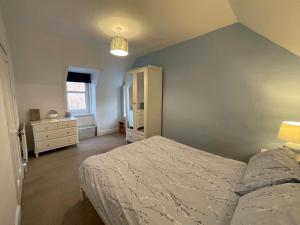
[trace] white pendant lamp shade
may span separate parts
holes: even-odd
[[[111,54],[118,56],[127,56],[128,54],[128,43],[127,39],[119,35],[112,37],[111,46]],[[117,28],[117,29],[120,35],[121,28]]]
[[[127,39],[124,38],[120,36],[116,36],[112,38],[111,45],[111,52],[113,55],[122,56],[127,56],[128,54],[128,43]]]

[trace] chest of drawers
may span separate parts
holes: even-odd
[[[59,148],[71,145],[79,144],[78,138],[77,121],[75,118],[63,118],[61,119],[49,119],[31,122],[31,125],[33,130],[35,149],[34,151],[37,158],[39,155],[39,153]]]

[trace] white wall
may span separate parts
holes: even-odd
[[[3,96],[1,80],[0,81],[0,141],[1,145],[0,154],[0,200],[1,198],[0,205],[0,224],[11,225],[15,224],[15,217],[17,209],[18,202],[17,198],[14,173],[14,167],[17,166],[13,164],[12,155],[9,142],[8,130],[6,117],[5,112],[5,108]],[[0,42],[8,52],[8,46],[6,38],[6,33],[4,25],[2,18],[1,11],[0,14]]]
[[[239,23],[230,26],[145,56],[138,58],[134,67],[143,66],[149,64],[162,66],[164,70],[163,97],[163,136],[173,139],[188,145],[230,158],[247,161],[249,157],[258,152],[263,148],[271,149],[277,148],[284,143],[276,137],[282,120],[300,121],[300,75],[300,58],[248,29]]]
[[[80,41],[61,36],[53,33],[49,33],[39,30],[34,30],[28,27],[20,26],[16,24],[7,23],[8,34],[10,39],[16,77],[18,100],[18,104],[21,122],[28,121],[28,109],[37,108],[41,110],[41,117],[44,119],[49,109],[56,109],[62,117],[65,111],[64,99],[65,95],[63,85],[66,69],[69,66],[92,68],[101,71],[97,89],[97,96],[96,120],[101,134],[116,129],[120,115],[120,91],[123,81],[123,74],[128,67],[130,58],[121,58],[115,57],[109,54],[109,41],[106,49],[96,48]],[[29,147],[32,148],[32,138],[29,139]]]

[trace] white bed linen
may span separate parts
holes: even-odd
[[[100,216],[107,225],[167,225],[171,224],[182,225],[229,225],[239,197],[233,192],[247,167],[245,163],[225,158],[192,148],[160,136],[156,136],[145,140],[117,148],[107,153],[93,156],[86,159],[80,167],[80,181],[81,185]]]

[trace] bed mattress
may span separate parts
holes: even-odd
[[[107,153],[93,156],[84,160],[79,169],[80,183],[92,203],[105,224],[110,225],[216,225],[229,225],[239,197],[233,192],[240,180],[246,168],[245,163],[225,158],[202,151],[159,136],[155,136],[145,140],[117,148]]]

